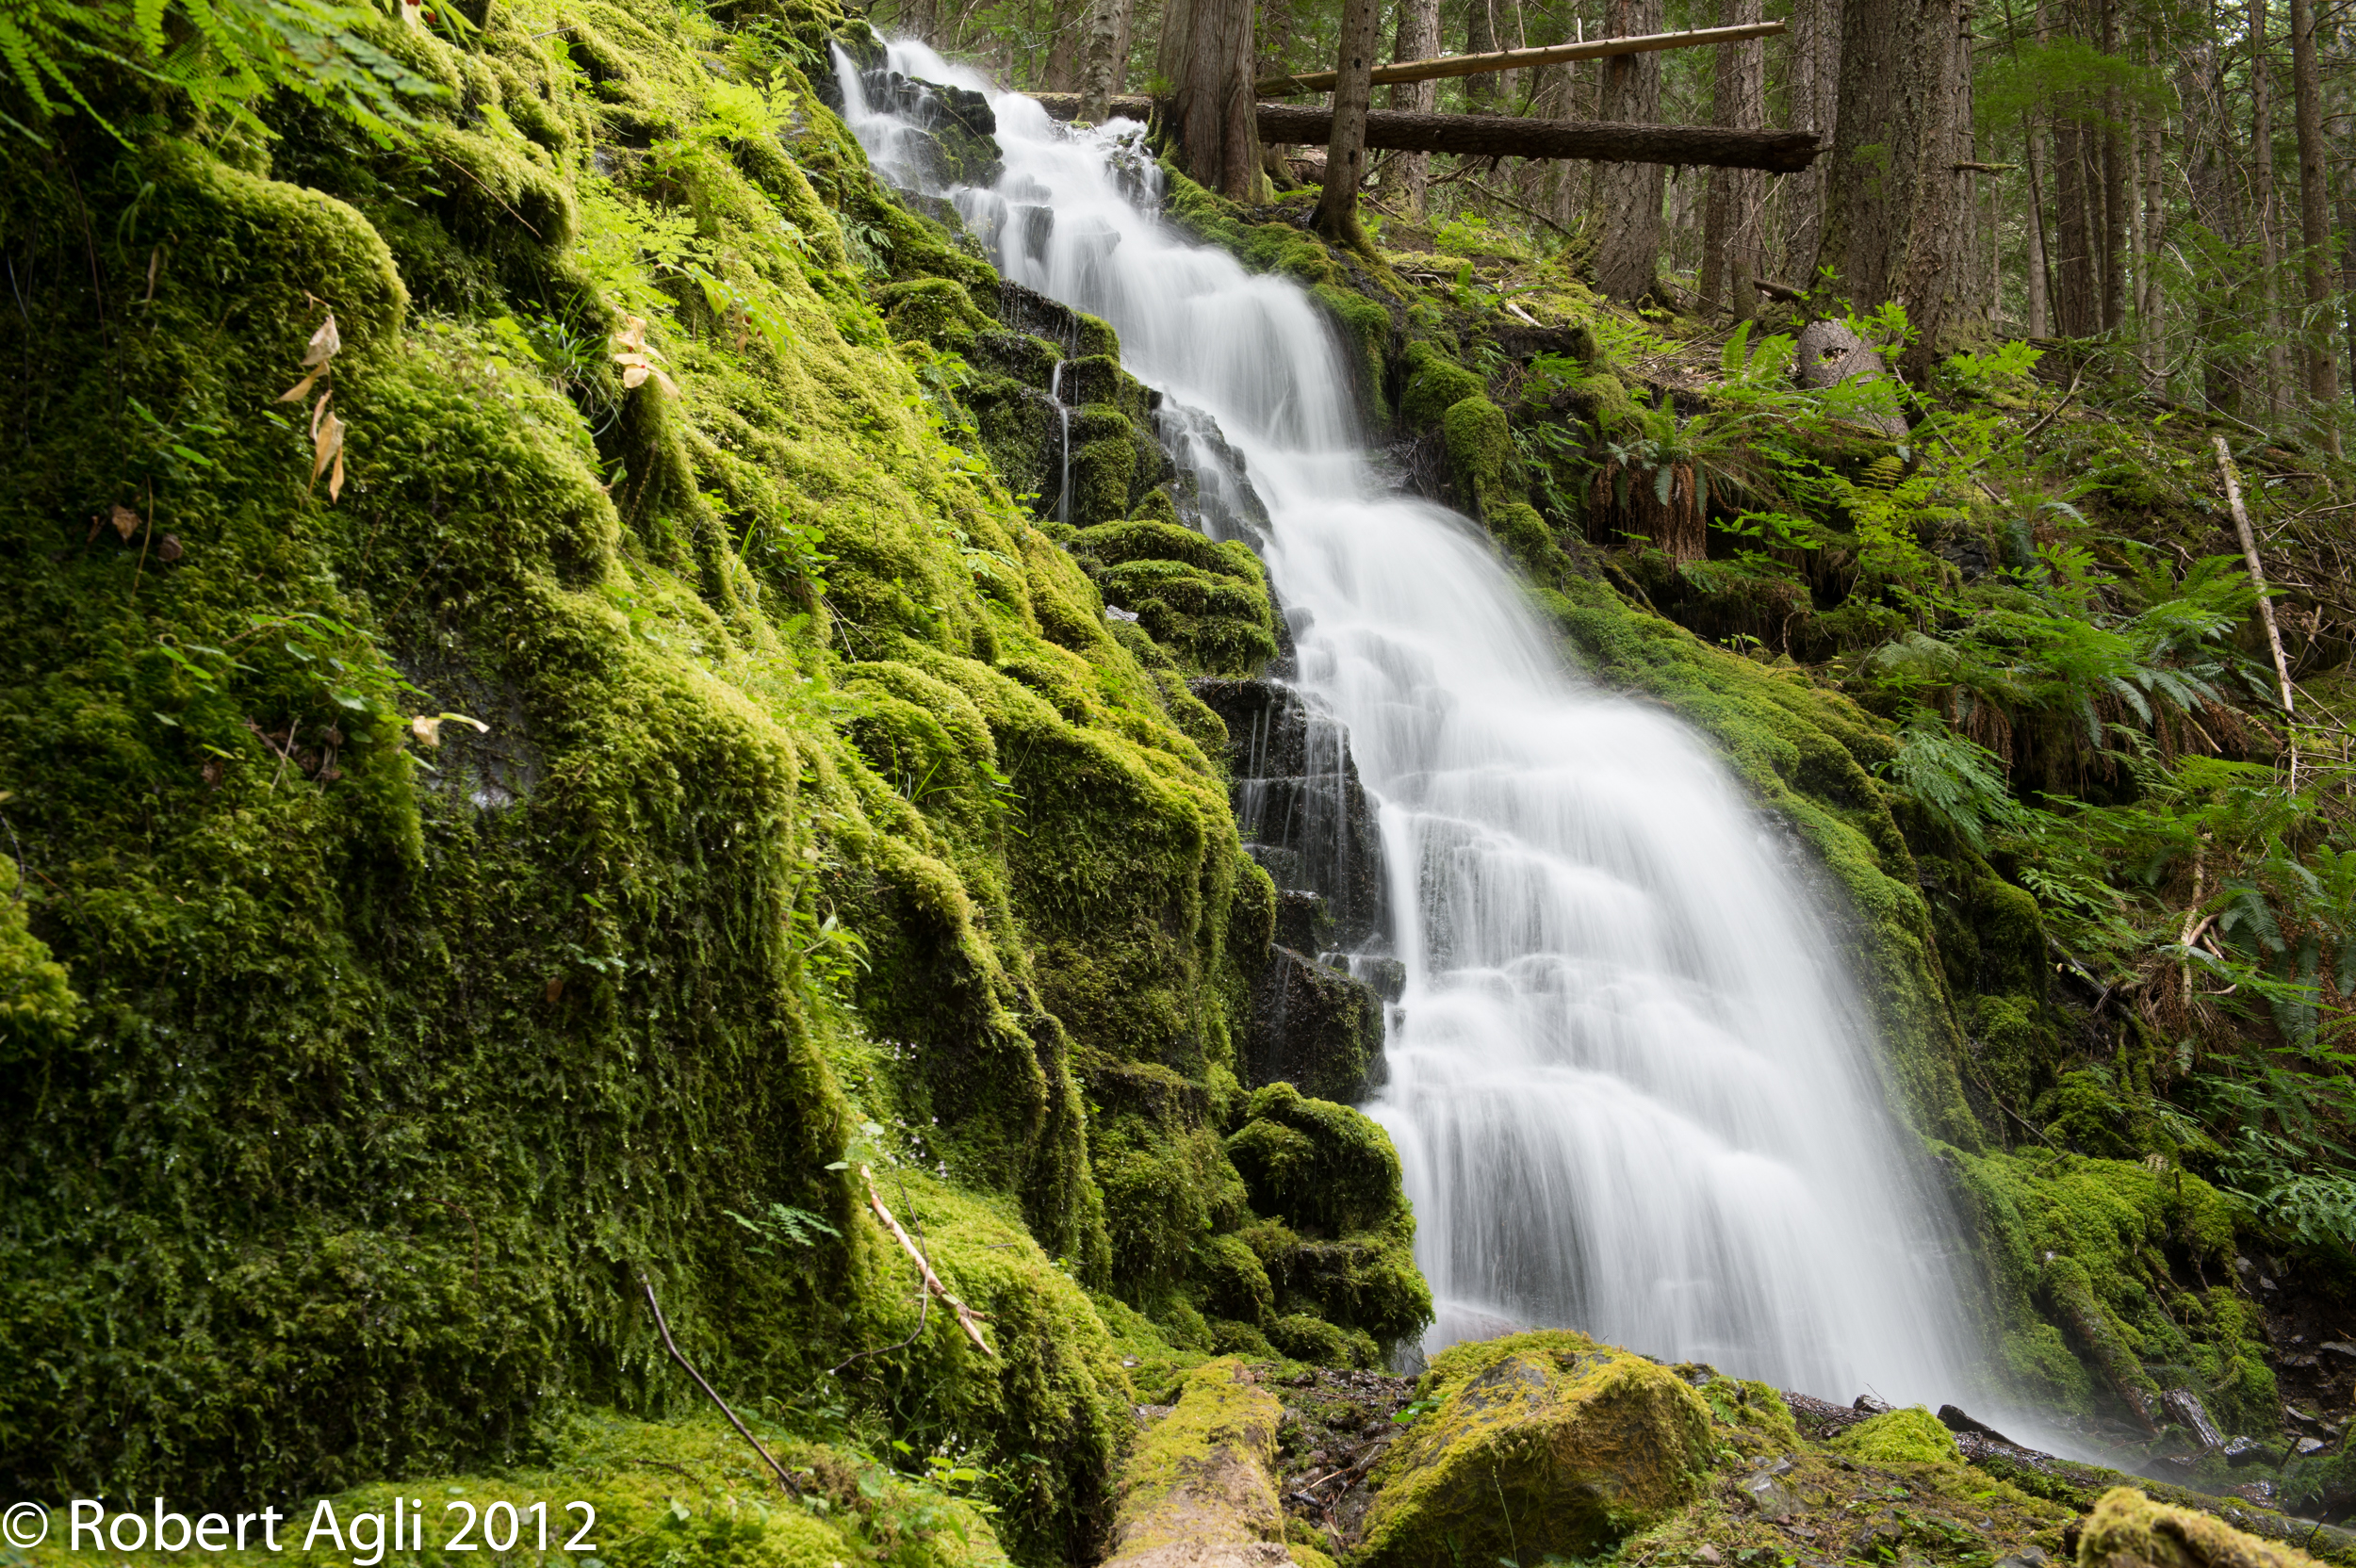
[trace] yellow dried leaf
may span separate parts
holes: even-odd
[[[677,400],[681,395],[680,390],[675,382],[667,374],[657,368],[652,374],[657,384],[666,397]]]
[[[321,371],[313,371],[278,398],[278,402],[301,401],[306,399],[319,379]]]
[[[418,742],[429,747],[438,747],[441,719],[435,716],[418,715],[410,720],[411,732]]]
[[[623,329],[615,334],[613,340],[617,355],[627,351],[646,352],[645,336],[648,324],[643,318],[631,316],[627,318]]]
[[[339,449],[335,460],[329,482],[331,503],[338,500],[345,475],[343,456]],[[338,433],[340,448],[340,426]]]
[[[633,365],[625,368],[622,380],[625,388],[635,388],[644,383],[652,372],[648,367],[642,365]]]
[[[329,410],[333,394],[322,398],[315,408],[312,428],[315,449],[315,465],[311,480],[313,483],[334,464],[338,468],[335,480],[331,485],[331,499],[340,490],[340,459],[346,428],[345,423]]]
[[[142,522],[136,513],[119,503],[111,507],[110,520],[121,539],[126,542],[137,532]]]

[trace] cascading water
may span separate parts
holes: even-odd
[[[1202,479],[1203,527],[1231,533],[1265,506],[1261,547],[1295,633],[1302,693],[1344,728],[1382,825],[1395,946],[1407,978],[1387,1038],[1388,1085],[1368,1108],[1398,1143],[1439,1314],[1427,1348],[1513,1325],[1573,1325],[1603,1339],[1823,1394],[1935,1398],[1957,1391],[1939,1224],[1912,1182],[1830,939],[1773,827],[1749,809],[1715,759],[1675,720],[1593,688],[1570,669],[1477,528],[1445,508],[1383,493],[1362,446],[1345,360],[1303,291],[1179,237],[1156,214],[1157,173],[1131,123],[1076,132],[919,46],[892,45],[891,71],[990,91],[1006,171],[993,188],[947,190],[1010,279],[1112,322],[1131,371],[1164,394],[1163,435]],[[852,125],[887,176],[923,183],[898,151],[908,126],[873,109],[847,62],[838,71]],[[1223,435],[1256,496],[1234,496],[1235,466],[1207,460]]]

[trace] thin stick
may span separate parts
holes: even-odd
[[[871,1209],[900,1244],[918,1267],[924,1288],[954,1312],[961,1328],[975,1346],[987,1356],[996,1357],[976,1324],[986,1317],[964,1303],[949,1290],[933,1270],[924,1253],[883,1202],[875,1188],[870,1169],[863,1165],[860,1169],[868,1190]]]
[[[2220,435],[2213,438],[2217,457],[2250,575],[2257,594],[2258,607],[2278,675],[2281,699],[2287,719],[2294,716],[2294,695],[2279,629],[2269,597],[2254,534],[2243,500],[2236,472],[2226,439]],[[2291,743],[2290,787],[2295,793],[2298,786],[2298,751],[2295,738]]]
[[[1629,36],[1556,45],[1399,62],[1372,68],[1371,76],[1374,85],[1496,73],[1521,68],[1667,50],[1715,45],[1779,35],[1786,30],[1785,23],[1774,22],[1716,28]],[[1337,72],[1317,72],[1259,79],[1254,84],[1255,94],[1264,97],[1332,90],[1338,77]]]
[[[2066,408],[2077,390],[2083,375],[2083,364],[2073,369],[2071,381],[2061,400],[2024,433],[2021,439],[2025,442],[2040,431]]]
[[[135,569],[135,579],[128,597],[134,601],[143,572],[144,561],[154,535],[154,505],[151,481],[147,487],[147,516],[144,529],[140,554]]]
[[[665,1348],[669,1354],[722,1412],[736,1429],[772,1469],[788,1494],[798,1499],[801,1494],[789,1471],[777,1461],[751,1432],[736,1413],[677,1348],[649,1280],[642,1274],[640,1282]]]

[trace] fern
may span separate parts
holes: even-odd
[[[2009,792],[2002,764],[1990,752],[1955,732],[1935,714],[1920,710],[1907,721],[1899,753],[1875,770],[1893,777],[1928,813],[1951,828],[1976,852],[1987,853],[1987,825],[2016,829],[2027,825],[2032,816]]]
[[[732,1210],[722,1210],[725,1215],[771,1246],[750,1248],[754,1255],[776,1255],[775,1248],[780,1244],[804,1249],[817,1245],[818,1236],[839,1238],[841,1233],[818,1216],[808,1211],[774,1202],[768,1205],[767,1214],[760,1218],[749,1218]]]
[[[274,91],[286,90],[332,111],[385,145],[403,139],[416,122],[408,102],[445,95],[444,87],[417,74],[367,36],[384,23],[375,8],[331,0],[136,0],[128,7],[54,0],[0,0],[0,123],[39,145],[48,145],[48,124],[78,109],[121,141],[134,119],[103,114],[83,90],[92,72],[112,67],[182,98],[199,119],[221,118],[268,135],[254,108]]]

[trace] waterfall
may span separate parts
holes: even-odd
[[[1406,977],[1387,1032],[1387,1084],[1367,1107],[1398,1144],[1438,1313],[1426,1349],[1518,1326],[1568,1326],[1663,1358],[1701,1360],[1793,1390],[1935,1401],[1959,1391],[1942,1227],[1913,1171],[1875,1066],[1879,1053],[1785,833],[1752,808],[1711,752],[1673,717],[1598,689],[1572,667],[1478,527],[1443,507],[1388,493],[1368,462],[1341,348],[1302,289],[1182,238],[1157,215],[1158,173],[1134,122],[1076,131],[918,45],[892,45],[890,71],[990,91],[1005,164],[995,187],[925,192],[956,203],[1008,278],[1113,323],[1129,370],[1165,395],[1164,434],[1183,462],[1223,437],[1268,521],[1252,531],[1294,632],[1301,694],[1343,730],[1380,820],[1394,949]],[[897,151],[908,128],[869,108],[857,72],[842,63],[847,119],[887,177],[923,184]],[[1205,506],[1205,527],[1239,530],[1236,505]],[[1206,493],[1235,474],[1204,463]]]

